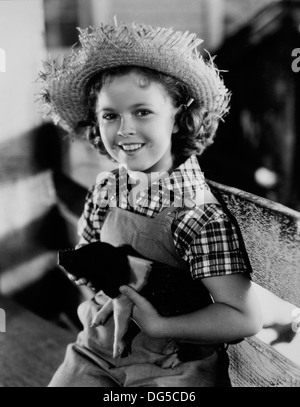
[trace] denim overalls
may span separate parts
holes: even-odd
[[[97,303],[94,299],[83,302],[78,309],[78,314],[84,328],[78,335],[76,343],[68,346],[64,362],[54,376],[49,386],[88,387],[198,387],[230,386],[227,371],[227,355],[222,346],[214,345],[182,345],[191,347],[192,356],[173,368],[162,368],[161,364],[168,358],[174,358],[181,345],[170,339],[153,339],[140,331],[134,338],[132,342],[132,353],[125,357],[116,359],[112,359],[112,351],[114,327],[113,317],[109,319],[104,326],[90,327],[93,316],[101,307],[101,294],[97,294]],[[109,209],[101,231],[101,241],[115,245],[128,244],[143,255],[154,260],[187,270],[187,263],[180,258],[176,251],[171,231],[171,225],[176,213],[173,206],[162,210],[155,218],[151,218],[137,214],[118,208]],[[212,195],[206,198],[205,202],[218,203]],[[103,305],[108,297],[103,296]]]

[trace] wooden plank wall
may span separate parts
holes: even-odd
[[[37,135],[33,129],[38,127],[41,121],[35,103],[35,97],[36,88],[34,84],[41,65],[41,60],[45,54],[43,39],[44,24],[43,17],[43,2],[39,0],[26,2],[0,2],[0,47],[5,50],[6,58],[6,70],[0,74],[0,248],[1,252],[0,269],[0,289],[5,291],[5,285],[9,286],[7,291],[17,289],[19,284],[18,279],[11,279],[13,269],[17,269],[19,275],[23,277],[26,271],[33,277],[35,273],[39,273],[38,268],[33,266],[35,261],[45,255],[41,251],[34,254],[34,241],[33,237],[37,229],[37,224],[53,207],[55,200],[55,192],[51,183],[51,176],[49,172],[49,166],[41,163],[45,155],[45,151],[39,154],[36,148]],[[23,263],[27,263],[29,267],[24,271],[19,267]]]
[[[38,0],[0,2],[0,47],[5,53],[5,70],[1,66],[0,79],[0,307],[6,315],[6,332],[0,333],[0,386],[46,386],[63,357],[66,345],[73,337],[69,329],[69,320],[64,324],[65,330],[47,322],[7,299],[7,295],[13,297],[37,314],[63,324],[62,314],[75,318],[73,309],[69,304],[76,306],[78,299],[77,289],[56,269],[57,256],[56,252],[57,248],[66,244],[64,238],[64,223],[57,208],[56,192],[53,181],[53,173],[61,164],[61,143],[58,139],[58,133],[54,126],[46,124],[42,125],[39,110],[35,102],[37,89],[36,79],[41,66],[41,60],[45,58],[43,0]],[[53,301],[54,292],[56,301]]]
[[[0,264],[0,293],[13,297],[35,312],[44,317],[56,320],[61,312],[66,312],[77,324],[76,307],[78,300],[78,292],[57,267],[57,249],[70,247],[66,225],[57,205],[57,197],[54,182],[54,172],[59,172],[61,152],[61,135],[54,126],[45,124],[16,138],[0,143],[0,249],[1,253]],[[52,290],[55,290],[57,301],[51,305]]]
[[[55,126],[47,123],[43,124],[39,106],[36,102],[38,87],[36,81],[39,71],[42,67],[41,59],[46,59],[44,40],[44,13],[42,0],[0,2],[0,48],[5,50],[6,60],[6,72],[0,72],[0,293],[15,296],[25,304],[48,317],[58,313],[59,309],[52,305],[53,314],[51,310],[50,299],[53,294],[51,290],[56,289],[61,307],[64,301],[63,294],[64,289],[72,297],[62,277],[56,277],[57,249],[65,245],[64,222],[60,216],[56,201],[56,192],[53,181],[53,174],[61,165],[61,134]]]

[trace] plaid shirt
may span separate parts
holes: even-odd
[[[78,223],[78,232],[81,237],[79,244],[85,244],[100,240],[101,228],[107,211],[110,206],[119,207],[138,214],[153,218],[165,207],[177,202],[178,212],[172,223],[171,228],[174,244],[179,255],[190,264],[190,270],[193,278],[226,275],[242,272],[248,272],[249,270],[244,260],[235,226],[225,213],[220,205],[211,203],[193,207],[186,205],[186,201],[205,188],[209,189],[200,168],[196,157],[192,156],[170,174],[166,173],[144,190],[130,184],[126,168],[121,166],[112,172],[100,173],[95,184],[88,193],[83,213]]]

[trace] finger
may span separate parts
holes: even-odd
[[[147,300],[139,294],[132,288],[129,286],[121,286],[119,290],[122,294],[126,295],[135,305],[143,307],[142,306],[146,304],[147,304]]]
[[[104,325],[105,323],[112,314],[113,312],[113,302],[111,299],[105,303],[101,309],[97,312],[93,318],[91,323],[91,327],[94,327],[100,325]]]
[[[174,357],[169,357],[164,360],[161,365],[161,367],[165,369],[174,368],[180,364],[181,363],[177,356],[175,355],[172,356]]]
[[[172,368],[173,361],[172,360],[168,358],[169,359],[165,359],[161,364],[161,368],[165,369]]]
[[[133,303],[128,297],[123,295],[118,297],[113,300],[114,314],[114,321],[115,325],[114,336],[113,353],[113,357],[116,358],[121,356],[125,348],[124,336],[128,329],[130,319],[132,312],[133,307]]]
[[[76,281],[76,276],[73,275],[69,273],[67,275],[70,280],[72,281]]]

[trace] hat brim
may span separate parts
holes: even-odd
[[[206,61],[197,53],[191,53],[191,49],[180,48],[172,46],[167,47],[154,41],[152,36],[147,36],[141,40],[139,38],[123,47],[106,36],[97,38],[98,31],[93,31],[93,36],[88,44],[88,35],[86,31],[81,33],[81,47],[75,48],[65,56],[59,67],[57,63],[48,64],[48,73],[44,74],[45,87],[47,94],[48,114],[54,116],[67,131],[76,131],[79,122],[87,120],[89,111],[87,100],[89,88],[93,79],[102,72],[112,68],[123,66],[133,66],[149,68],[171,76],[185,83],[190,90],[190,96],[197,102],[197,106],[215,114],[221,118],[228,110],[229,94],[217,69],[211,60]]]

